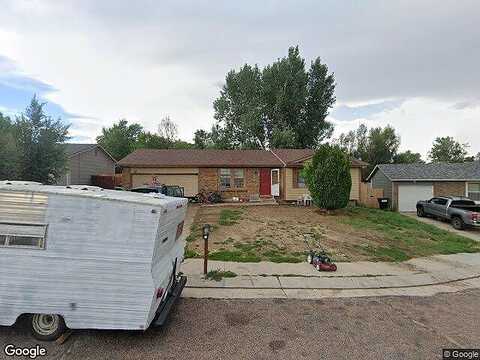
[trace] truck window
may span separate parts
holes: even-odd
[[[435,204],[442,205],[446,205],[448,201],[447,199],[439,198],[432,198],[430,202]]]
[[[46,230],[48,225],[38,224],[29,224],[7,223],[0,223],[0,247],[13,247],[18,248],[41,249],[45,249]]]
[[[468,200],[454,200],[453,202],[452,200],[451,206],[474,206],[476,205],[474,201]]]

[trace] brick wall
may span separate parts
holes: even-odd
[[[465,196],[465,182],[434,182],[434,196]]]
[[[132,187],[132,183],[131,170],[130,168],[123,168],[122,171],[122,186],[127,189],[129,189]]]
[[[199,168],[198,183],[198,187],[199,191],[218,191],[218,169],[216,168]]]
[[[227,199],[233,197],[248,198],[252,195],[259,195],[259,168],[245,168],[245,189],[236,189],[225,191],[221,191],[222,197]],[[199,191],[205,190],[206,191],[219,191],[219,175],[218,177],[219,169],[217,168],[199,168],[199,176],[198,185]]]

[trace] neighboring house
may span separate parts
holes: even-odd
[[[466,196],[476,201],[480,201],[480,162],[453,163],[406,164],[381,164],[376,166],[366,180],[370,182],[373,188],[381,188],[384,192],[384,196],[390,198],[392,203],[393,208],[399,211],[415,211],[417,200],[424,200],[439,196]]]
[[[65,144],[65,151],[68,159],[67,164],[67,171],[63,177],[58,181],[57,185],[92,185],[91,179],[93,175],[110,175],[114,176],[116,161],[104,148],[97,144]]]
[[[123,185],[128,188],[156,184],[178,185],[184,187],[186,196],[194,196],[200,191],[220,191],[224,198],[240,197],[245,199],[261,196],[269,197],[274,196],[282,200],[293,201],[308,193],[300,173],[304,161],[309,160],[313,155],[313,151],[304,149],[244,150],[212,150],[178,149],[161,150],[149,149],[139,149],[118,162],[123,169]],[[358,201],[359,197],[361,178],[361,168],[368,164],[357,160],[352,160],[351,167],[352,180],[351,201]]]

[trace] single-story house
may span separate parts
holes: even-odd
[[[59,185],[92,185],[92,176],[99,175],[109,175],[114,176],[115,172],[116,161],[104,148],[97,144],[64,144],[67,157],[67,170],[65,174],[57,183]]]
[[[415,211],[417,200],[424,200],[439,196],[466,196],[476,201],[480,201],[480,162],[453,163],[406,164],[381,164],[376,166],[366,179],[370,183],[373,188],[382,188],[384,192],[384,196],[391,199],[393,209],[400,211]]]
[[[170,149],[166,150],[146,149],[139,149],[119,161],[123,176],[122,182],[124,187],[129,188],[157,184],[178,185],[184,187],[186,197],[194,196],[200,191],[220,191],[223,198],[239,197],[247,199],[255,197],[275,197],[281,200],[293,201],[309,193],[300,172],[304,162],[310,159],[313,155],[313,150],[305,149],[245,150],[226,150]],[[358,160],[351,160],[352,187],[350,197],[351,201],[358,201],[360,195],[361,169],[368,164]]]

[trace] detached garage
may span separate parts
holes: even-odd
[[[381,188],[384,192],[384,196],[390,198],[393,209],[403,212],[415,211],[417,201],[422,200],[427,200],[437,196],[465,196],[475,200],[479,200],[479,194],[475,191],[480,189],[480,162],[455,163],[408,164],[381,164],[376,166],[372,172],[367,178],[367,180],[373,188]]]

